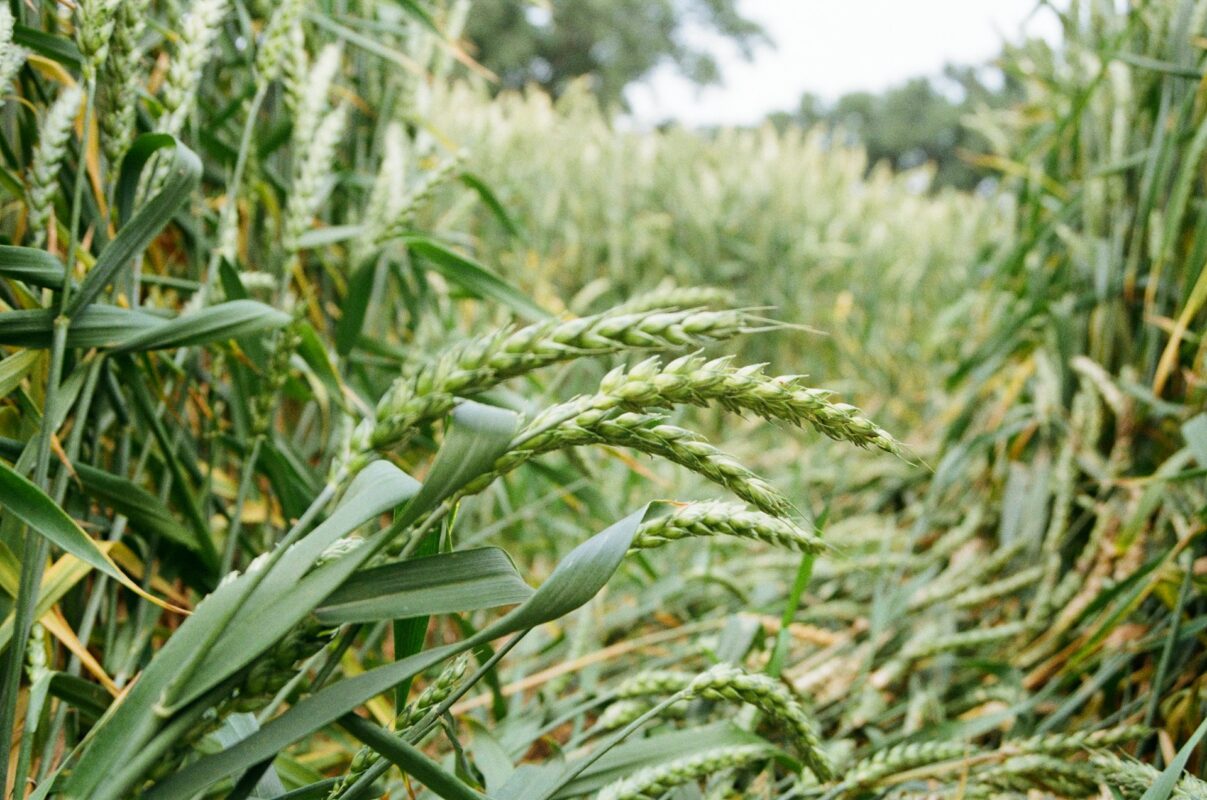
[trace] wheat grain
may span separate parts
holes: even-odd
[[[342,63],[343,49],[339,44],[331,44],[324,47],[315,61],[303,75],[301,83],[287,83],[287,96],[294,97],[294,123],[292,137],[295,155],[294,174],[296,181],[303,164],[308,160],[319,127],[329,108],[329,96],[336,76]]]
[[[288,49],[296,42],[295,31],[299,30],[301,17],[305,8],[305,0],[284,0],[275,10],[266,25],[256,54],[255,65],[258,80],[264,83],[275,81],[281,74],[289,57]]]
[[[1094,753],[1089,762],[1096,770],[1099,781],[1113,788],[1118,789],[1127,800],[1136,800],[1145,794],[1159,778],[1161,773],[1150,765],[1108,753]],[[1170,796],[1179,800],[1202,800],[1207,797],[1207,783],[1187,772],[1179,778]]]
[[[616,306],[614,310],[635,313],[658,310],[709,309],[720,309],[733,307],[736,303],[733,293],[722,289],[706,286],[676,286],[672,284],[665,284],[655,289],[636,296]]]
[[[115,15],[122,0],[79,0],[77,7],[77,19],[76,40],[81,56],[83,77],[89,82],[95,78],[98,71],[106,60],[115,26]]]
[[[9,86],[26,59],[28,52],[25,48],[16,45],[12,43],[14,20],[10,9],[5,4],[0,10],[0,108],[3,108]]]

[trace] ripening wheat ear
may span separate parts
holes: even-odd
[[[1001,797],[1004,792],[1028,793],[1034,791],[1049,792],[1068,797],[1090,797],[1095,791],[1098,784],[1097,773],[1085,763],[1073,762],[1044,755],[1026,755],[1010,758],[1002,763],[974,773],[966,796],[973,798]]]
[[[300,22],[305,6],[305,0],[284,0],[275,10],[269,20],[262,35],[256,55],[255,66],[258,81],[265,83],[275,81],[282,73],[289,57],[288,50],[296,41],[294,31],[299,29]]]
[[[716,773],[747,766],[770,759],[775,755],[775,749],[768,745],[750,744],[715,748],[661,765],[645,768],[630,776],[606,785],[597,796],[597,800],[655,800],[676,788]]]
[[[76,40],[82,59],[82,71],[86,82],[95,78],[98,70],[106,60],[115,26],[115,15],[121,0],[80,0],[77,4],[77,17]]]
[[[1100,781],[1121,791],[1124,797],[1131,799],[1141,797],[1160,778],[1160,772],[1150,765],[1104,752],[1091,755],[1090,763],[1095,769]],[[1174,800],[1199,800],[1207,796],[1207,783],[1186,771],[1177,782],[1170,796]]]
[[[410,147],[410,140],[402,124],[392,121],[387,127],[383,136],[383,157],[368,202],[365,215],[369,234],[357,240],[363,251],[371,250],[391,220],[400,217],[406,206],[406,181]]]
[[[171,62],[163,91],[162,102],[166,114],[159,124],[161,129],[174,135],[181,131],[195,104],[198,87],[204,70],[210,59],[212,49],[229,8],[229,0],[195,0],[182,22],[176,53]]]
[[[778,517],[790,517],[795,511],[791,502],[772,486],[738,461],[710,444],[697,434],[672,425],[662,424],[660,416],[632,413],[613,415],[592,409],[583,411],[572,401],[549,409],[520,432],[512,443],[511,449],[496,461],[493,470],[466,484],[463,494],[471,494],[482,490],[498,477],[511,471],[539,455],[564,449],[588,445],[610,446],[636,450],[674,463],[728,489],[763,512]],[[567,417],[550,425],[545,416],[552,418]]]
[[[966,742],[941,740],[901,744],[878,751],[872,756],[856,763],[843,773],[842,780],[843,786],[851,788],[870,787],[883,779],[914,768],[942,762],[964,759],[979,752]]]
[[[299,76],[294,74],[301,65],[292,66],[286,76],[286,91],[295,106],[292,137],[294,146],[295,159],[302,158],[294,163],[295,182],[316,138],[321,123],[329,107],[329,97],[334,80],[342,61],[342,47],[332,44],[324,47],[315,63]],[[295,83],[300,77],[301,83]]]
[[[802,386],[795,376],[767,377],[759,365],[736,368],[729,357],[710,360],[697,356],[686,356],[662,366],[656,357],[629,369],[619,368],[606,376],[593,403],[601,409],[613,406],[634,410],[685,404],[704,406],[714,403],[736,413],[750,412],[769,420],[777,420],[800,426],[808,425],[829,437],[865,447],[875,447],[891,453],[900,453],[900,446],[889,434],[866,418],[852,405],[831,402],[827,391]]]
[[[816,553],[825,551],[828,547],[820,538],[788,520],[751,510],[740,504],[717,502],[699,502],[685,504],[674,509],[669,513],[642,524],[633,540],[632,549],[646,549],[659,547],[666,543],[687,538],[721,536],[761,541],[771,545],[801,552]]]
[[[288,43],[281,66],[281,77],[284,104],[291,118],[295,118],[306,94],[306,81],[310,68],[310,61],[306,46],[306,37],[302,25],[298,24],[288,31]]]
[[[766,675],[747,672],[731,664],[720,664],[696,676],[676,671],[651,671],[638,674],[620,684],[615,692],[623,700],[663,694],[681,694],[683,699],[697,698],[736,701],[754,705],[790,735],[804,762],[819,780],[830,780],[833,771],[828,759],[822,751],[813,723],[805,709],[786,685]]]
[[[696,677],[685,690],[690,696],[708,699],[738,701],[754,705],[790,735],[802,760],[819,780],[829,780],[833,774],[832,766],[823,751],[812,720],[799,701],[784,684],[766,675],[750,673],[729,664],[721,664]]]
[[[643,293],[615,307],[616,312],[621,310],[632,313],[655,310],[694,309],[716,309],[733,307],[735,303],[733,293],[719,288],[705,286],[697,287],[681,287],[670,284],[664,284],[651,291]]]
[[[149,6],[149,0],[123,0],[116,12],[108,56],[104,63],[101,84],[99,125],[104,135],[102,143],[105,155],[110,165],[115,168],[128,148],[134,137],[139,89],[142,77],[139,70],[142,53],[139,43],[145,28],[145,19]]]
[[[83,97],[82,91],[76,84],[64,88],[44,117],[40,127],[41,135],[31,163],[28,203],[29,211],[29,226],[32,233],[33,246],[40,247],[46,242],[54,199],[59,187],[58,176],[67,152],[67,148],[73,125]]]
[[[434,169],[424,174],[418,183],[403,196],[403,200],[387,219],[378,228],[371,230],[371,243],[376,246],[382,245],[392,239],[402,236],[409,230],[416,212],[429,202],[439,188],[458,174],[466,154],[458,152],[445,159]]]
[[[8,87],[23,64],[28,54],[26,50],[12,43],[14,20],[7,4],[1,4],[0,9],[0,108],[3,107]]]
[[[284,231],[284,246],[290,255],[296,255],[300,248],[299,241],[301,236],[309,228],[323,198],[325,184],[330,178],[334,156],[346,123],[347,113],[345,107],[340,107],[326,116],[315,131],[313,138],[308,144],[299,168],[295,172],[294,181],[286,209]]]

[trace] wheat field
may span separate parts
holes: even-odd
[[[494,93],[463,37],[471,1],[83,0],[0,5],[0,735],[5,798],[193,798],[737,800],[941,797],[1207,798],[1200,741],[1207,731],[1207,520],[1206,311],[1207,1],[1074,2],[1061,10],[1062,40],[1013,46],[1003,58],[1025,99],[967,120],[992,147],[971,157],[997,177],[973,194],[934,186],[930,166],[897,173],[833,130],[628,130],[579,85],[553,100],[538,91]]]

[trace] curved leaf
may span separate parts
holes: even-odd
[[[162,607],[185,613],[183,609],[171,605],[146,592],[122,572],[104,551],[48,496],[34,484],[4,463],[0,461],[0,503],[6,511],[61,549],[118,581],[124,586],[144,598]]]
[[[111,347],[163,325],[163,318],[141,311],[103,304],[93,304],[71,320],[67,336],[67,346],[76,348]],[[11,310],[0,315],[0,344],[21,346],[39,349],[50,348],[56,311],[51,309]]]
[[[196,154],[173,137],[160,133],[142,135],[135,142],[123,163],[118,187],[119,201],[125,221],[115,238],[101,251],[93,267],[84,279],[78,292],[73,295],[66,311],[68,317],[75,318],[114,280],[120,270],[131,263],[132,259],[145,249],[187,199],[200,180],[202,165]],[[165,168],[166,177],[161,190],[146,202],[131,216],[127,217],[141,169],[153,151],[170,148],[173,156]]]
[[[128,339],[115,348],[115,352],[138,351],[181,347],[231,339],[287,325],[291,319],[289,315],[257,301],[244,299],[231,301],[207,307],[172,320]]]
[[[508,307],[521,316],[536,321],[549,318],[550,314],[534,302],[526,295],[483,265],[426,236],[408,235],[400,239],[413,253],[425,259],[443,276],[477,297],[494,300]]]
[[[127,517],[133,527],[147,533],[153,533],[200,554],[207,552],[205,546],[190,530],[179,523],[160,499],[143,488],[127,479],[83,463],[73,465],[84,491],[90,496],[102,502],[110,509]]]
[[[527,600],[534,592],[520,577],[506,552],[498,548],[484,548],[439,554],[395,563],[360,572],[333,593],[315,613],[320,622],[331,625],[347,623],[405,619],[429,615],[454,613],[514,604]]]
[[[459,177],[464,184],[475,191],[483,202],[509,234],[517,238],[523,238],[523,233],[486,182],[478,176],[469,172],[462,172]]]
[[[33,248],[3,245],[0,248],[0,277],[20,280],[32,286],[56,289],[61,288],[65,273],[65,268],[59,259],[47,251]]]

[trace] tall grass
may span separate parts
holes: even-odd
[[[847,796],[940,787],[994,796],[1027,790],[1086,797],[1105,783],[1127,796],[1203,793],[1189,777],[1173,789],[1182,766],[1202,764],[1191,750],[1203,718],[1202,581],[1195,577],[1202,552],[1203,375],[1202,180],[1202,2],[1142,2],[1127,4],[1075,3],[1062,15],[1063,41],[1011,47],[1002,63],[1028,87],[1023,105],[973,119],[996,149],[981,159],[1001,172],[1003,198],[911,195],[906,178],[874,171],[864,183],[858,150],[752,131],[701,137],[673,130],[647,136],[618,132],[575,97],[558,109],[536,95],[473,108],[473,91],[456,87],[449,112],[496,156],[471,161],[518,210],[517,219],[538,246],[502,246],[517,281],[539,276],[593,298],[620,286],[649,286],[666,270],[687,284],[725,275],[741,245],[750,267],[733,267],[741,296],[791,309],[788,318],[837,334],[828,340],[790,337],[792,368],[806,370],[837,357],[844,385],[890,416],[904,404],[916,444],[935,472],[828,465],[828,454],[751,434],[742,451],[834,517],[824,538],[846,545],[788,582],[795,557],[702,554],[687,573],[673,565],[641,585],[637,606],[624,601],[593,608],[599,653],[645,615],[672,614],[647,630],[651,642],[701,636],[691,622],[706,608],[734,613],[731,626],[689,658],[672,648],[664,660],[681,668],[746,651],[746,662],[783,670],[816,702],[823,738],[833,739],[843,783],[829,789],[723,780],[718,792]],[[1142,763],[1097,756],[1067,766],[1031,749],[1039,736],[1083,737],[1097,730],[1127,747]],[[840,189],[794,194],[784,186],[812,186],[850,165]],[[625,698],[604,718],[630,721],[650,707]],[[567,158],[550,165],[539,149],[546,140],[563,141]],[[818,255],[854,241],[853,263]],[[805,626],[778,634],[779,608]],[[557,674],[559,654],[539,660],[538,674]],[[600,669],[600,680],[633,667],[622,659]],[[904,210],[870,208],[868,197],[891,198]],[[818,162],[799,170],[792,155],[813,150]],[[915,248],[936,241],[939,269]],[[565,652],[591,654],[594,646],[570,641]],[[883,257],[905,252],[900,273]],[[498,235],[480,214],[483,241]],[[958,211],[977,229],[944,219]],[[866,233],[878,226],[892,232],[881,241]],[[682,726],[668,713],[658,731]],[[944,223],[910,225],[930,213]],[[762,619],[738,614],[754,605]]]
[[[579,86],[554,102],[538,92],[490,98],[465,81],[439,93],[433,112],[435,122],[466,145],[469,165],[506,203],[525,234],[518,239],[483,211],[450,197],[433,211],[460,220],[512,278],[536,294],[566,297],[575,309],[649,291],[668,279],[683,286],[704,284],[732,289],[745,302],[768,306],[782,319],[816,328],[824,334],[756,340],[746,346],[753,358],[799,357],[799,346],[807,349],[804,368],[822,370],[864,401],[889,404],[911,430],[923,423],[935,391],[933,375],[909,365],[950,363],[961,354],[961,341],[946,334],[948,324],[970,325],[971,313],[943,321],[957,289],[975,280],[990,245],[1006,236],[1013,214],[1009,196],[992,199],[949,191],[930,192],[930,167],[899,174],[868,162],[862,147],[819,131],[724,130],[704,135],[676,128],[652,132],[627,132],[611,121]]]
[[[628,554],[713,535],[815,549],[809,522],[788,498],[740,462],[665,416],[680,405],[712,405],[822,432],[836,440],[897,452],[896,442],[853,408],[790,378],[691,357],[611,372],[594,393],[559,401],[540,392],[519,403],[502,388],[563,363],[636,353],[692,351],[776,324],[707,293],[667,291],[656,300],[583,317],[555,316],[457,247],[447,226],[417,228],[413,221],[443,183],[461,176],[461,155],[429,125],[430,85],[448,68],[465,8],[358,6],[352,18],[290,2],[269,9],[200,0],[186,9],[88,2],[63,15],[50,6],[18,8],[15,94],[3,111],[7,243],[0,251],[5,425],[0,483],[4,631],[0,739],[11,743],[11,757],[0,762],[6,794],[37,797],[364,796],[382,781],[415,780],[444,797],[479,797],[479,791],[553,797],[609,750],[517,780],[431,758],[461,736],[442,721],[465,692],[499,686],[498,663],[529,631],[566,616],[597,594]],[[583,467],[559,452],[597,446],[641,452],[693,473],[758,508],[717,502],[688,520],[645,499],[551,553],[556,567],[488,546],[459,511],[479,496],[479,518],[506,510],[507,477]],[[804,742],[806,713],[785,689],[734,673],[692,691],[753,702]],[[487,185],[469,177],[477,201],[508,218]],[[803,762],[827,777],[826,762],[809,739]],[[719,746],[749,745],[751,735],[736,728],[716,740]],[[411,702],[412,684],[430,672],[431,684]],[[491,322],[512,315],[533,321],[524,328]]]

